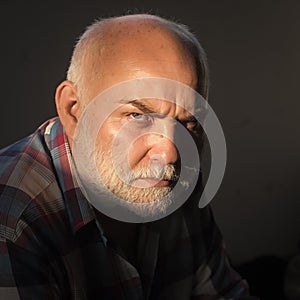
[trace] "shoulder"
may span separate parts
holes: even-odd
[[[45,142],[44,132],[47,122],[35,132],[29,136],[1,150],[0,151],[0,184],[2,188],[2,194],[5,194],[7,190],[18,190],[28,195],[29,197],[34,198],[50,184],[55,180],[55,176],[49,150]]]
[[[44,137],[44,133],[47,123],[46,123],[31,135],[1,150],[0,151],[0,234],[3,238],[14,241],[20,237],[24,230],[28,230],[27,226],[43,226],[48,224],[42,224],[50,221],[48,216],[53,216],[64,210],[64,205],[60,189],[57,182],[51,158]]]

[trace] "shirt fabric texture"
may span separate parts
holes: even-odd
[[[54,118],[44,123],[35,133],[0,151],[0,299],[124,299],[128,300],[187,299],[254,299],[248,295],[248,286],[230,266],[225,255],[223,242],[209,206],[203,209],[198,208],[199,195],[195,194],[180,208],[168,216],[160,220],[139,225],[135,266],[130,263],[120,248],[106,236],[101,227],[101,222],[90,203],[86,200],[77,184],[72,165],[72,157],[64,130],[58,118]]]

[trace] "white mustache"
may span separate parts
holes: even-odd
[[[162,168],[160,167],[149,168],[147,167],[140,168],[137,170],[132,171],[126,174],[125,179],[126,182],[129,183],[133,182],[133,181],[138,179],[149,178],[153,179],[162,180],[176,181],[180,178],[179,177],[174,166],[175,165],[168,164]]]

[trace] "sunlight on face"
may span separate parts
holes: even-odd
[[[155,183],[159,185],[160,179],[165,181],[174,182],[178,176],[176,173],[174,165],[168,165],[159,170],[154,170],[149,167],[139,167],[122,178],[120,178],[115,170],[112,160],[112,156],[111,151],[104,146],[103,145],[96,155],[98,168],[101,178],[106,187],[117,196],[131,203],[148,203],[157,201],[168,195],[173,188],[173,184],[165,184],[166,186],[151,186]]]
[[[98,133],[96,152],[96,157],[97,167],[103,184],[112,192],[117,196],[131,203],[149,203],[157,201],[167,196],[177,183],[179,176],[178,163],[180,159],[175,145],[173,141],[174,136],[175,118],[186,122],[186,126],[190,128],[194,121],[186,118],[186,111],[180,109],[173,103],[167,101],[154,99],[148,99],[141,101],[133,101],[123,105],[109,116],[103,124]]]
[[[98,210],[117,219],[138,222],[157,219],[175,210],[186,201],[193,191],[199,178],[200,170],[199,149],[197,145],[199,123],[195,112],[199,111],[195,95],[195,91],[179,82],[163,78],[146,77],[123,82],[103,92],[89,104],[80,119],[75,141],[73,154],[84,194]]]

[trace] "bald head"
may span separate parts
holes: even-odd
[[[97,95],[98,92],[108,87],[113,79],[116,83],[126,79],[119,70],[126,70],[126,66],[129,66],[128,72],[135,71],[136,76],[144,77],[151,76],[166,77],[171,79],[178,80],[171,68],[174,64],[181,65],[185,72],[190,74],[184,83],[196,88],[206,99],[208,88],[208,81],[206,60],[204,52],[199,43],[192,33],[183,25],[178,24],[156,16],[142,14],[140,15],[130,15],[106,19],[98,21],[87,28],[75,47],[68,73],[68,79],[76,84],[79,97],[83,102],[87,102]],[[161,70],[161,64],[154,63],[161,61],[165,66],[169,65],[170,69]]]

